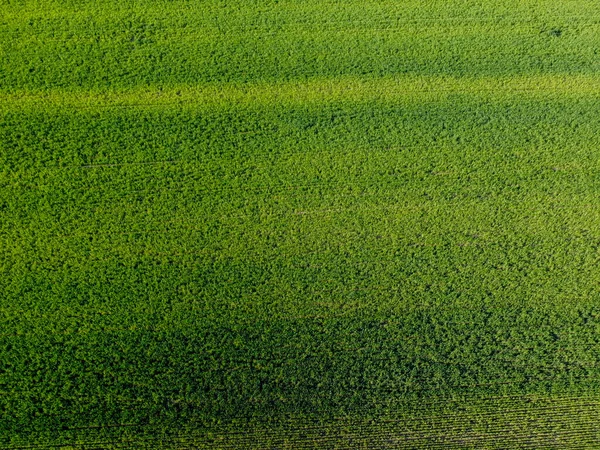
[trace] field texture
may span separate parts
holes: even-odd
[[[600,8],[595,0],[0,0],[0,449],[61,449],[543,448],[600,448]]]

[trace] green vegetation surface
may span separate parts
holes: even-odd
[[[594,448],[600,441],[600,16],[597,0],[0,0],[0,448],[172,448],[290,448]]]

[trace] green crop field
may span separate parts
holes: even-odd
[[[233,449],[600,448],[600,8],[595,0],[0,0],[0,449]]]

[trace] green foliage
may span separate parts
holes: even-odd
[[[590,418],[599,391],[600,229],[598,26],[595,2],[483,2],[235,1],[3,1],[0,31],[0,446],[56,445],[147,448],[289,446],[294,448],[379,446],[483,448],[503,442],[543,447],[585,445],[599,429]]]

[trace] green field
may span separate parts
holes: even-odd
[[[596,0],[0,0],[0,449],[177,449],[600,448],[600,10]]]

